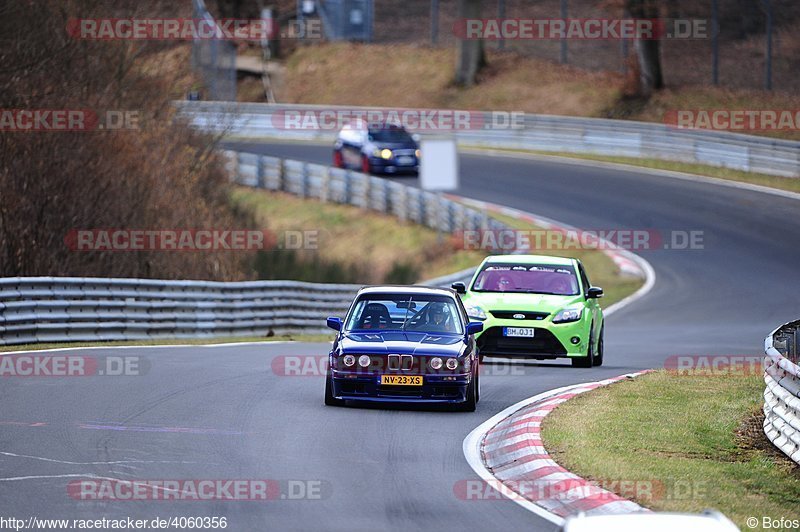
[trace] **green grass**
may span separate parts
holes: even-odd
[[[542,431],[544,443],[558,463],[585,478],[600,482],[618,480],[653,482],[655,495],[639,497],[637,502],[652,509],[662,511],[698,512],[710,507],[721,511],[745,530],[745,520],[750,516],[800,518],[800,468],[774,450],[760,431],[756,416],[761,404],[764,385],[761,376],[678,376],[661,371],[618,383],[578,396],[558,407],[544,422]]]
[[[254,342],[270,342],[287,341],[320,343],[333,341],[333,334],[293,334],[289,335],[277,335],[269,337],[262,336],[242,337],[228,337],[173,339],[169,338],[159,339],[128,341],[44,343],[38,344],[25,344],[5,346],[0,346],[0,352],[25,352],[39,350],[62,348],[89,347],[141,346],[166,345],[197,345]]]
[[[800,192],[800,178],[783,177],[700,164],[687,163],[650,158],[641,158],[617,156],[609,156],[560,152],[492,148],[493,151],[551,156],[575,159],[622,164],[659,170],[672,171],[764,186],[792,192]]]
[[[266,265],[258,269],[261,278],[286,278],[298,279],[297,274],[287,278],[285,273],[296,273],[305,264],[318,264],[318,271],[305,275],[302,280],[322,282],[345,282],[369,284],[390,283],[408,284],[458,271],[480,263],[486,253],[459,249],[448,237],[439,238],[436,231],[411,222],[400,222],[395,217],[347,205],[325,203],[312,199],[305,199],[280,192],[272,192],[237,186],[231,199],[238,208],[250,213],[258,225],[279,235],[284,231],[310,230],[319,232],[317,250],[302,251],[294,260],[294,264],[280,265],[273,259],[283,251],[271,251],[263,254]]]

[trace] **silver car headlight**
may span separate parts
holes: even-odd
[[[552,321],[554,323],[563,323],[572,322],[580,320],[582,316],[583,306],[581,305],[575,305],[564,308],[556,314]]]
[[[479,306],[466,306],[466,310],[469,317],[482,321],[487,319],[487,316],[484,310]]]

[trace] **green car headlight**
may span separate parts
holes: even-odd
[[[487,316],[485,312],[481,307],[477,306],[467,306],[466,309],[468,317],[482,321],[487,319]]]
[[[583,307],[579,305],[564,308],[556,314],[552,321],[554,323],[564,323],[577,321],[581,319],[582,315]]]

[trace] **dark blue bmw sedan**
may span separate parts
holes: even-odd
[[[382,286],[363,288],[356,296],[344,320],[336,317],[327,318],[327,326],[339,331],[331,349],[325,388],[325,405],[340,406],[347,401],[437,403],[451,405],[455,410],[474,411],[480,396],[479,375],[479,357],[473,335],[482,330],[482,322],[469,322],[463,305],[455,292],[448,289],[421,287]]]

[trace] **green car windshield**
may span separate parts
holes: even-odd
[[[347,318],[345,326],[345,331],[413,331],[417,332],[463,334],[464,330],[463,321],[455,301],[450,297],[432,294],[370,294],[360,297]]]
[[[478,274],[472,286],[472,291],[479,292],[493,292],[530,293],[560,295],[577,295],[579,291],[579,284],[575,271],[571,266],[535,264],[487,264]]]

